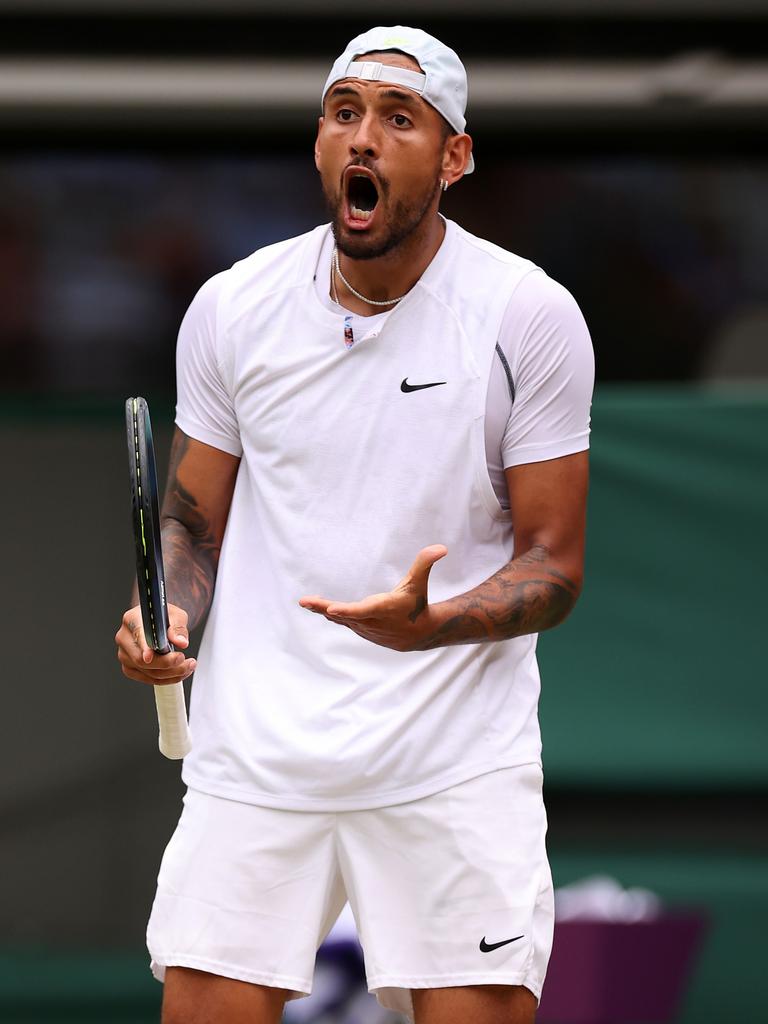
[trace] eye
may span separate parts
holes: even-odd
[[[396,127],[400,128],[409,127],[412,123],[409,118],[402,114],[399,113],[392,116],[392,120]]]
[[[336,117],[339,121],[346,123],[352,121],[355,116],[355,112],[348,108],[342,108],[337,112]]]

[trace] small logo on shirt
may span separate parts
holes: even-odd
[[[344,321],[344,342],[347,349],[351,348],[354,343],[354,337],[352,325],[352,316],[346,315]]]
[[[402,392],[407,393],[446,384],[446,381],[413,385],[408,383],[407,378],[402,381],[400,388]]]
[[[523,934],[515,937],[492,944],[488,944],[484,936],[480,942],[479,947],[480,951],[486,953],[494,950],[525,937]]]

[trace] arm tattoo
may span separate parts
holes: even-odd
[[[453,614],[420,645],[420,649],[425,650],[443,646],[501,640],[545,630],[560,623],[572,609],[578,595],[578,585],[552,566],[550,552],[544,545],[536,545],[527,552],[514,559],[487,580],[466,593],[443,603]]]
[[[428,606],[427,597],[423,595],[419,595],[413,610],[408,616],[410,622],[415,623],[418,618]]]
[[[189,438],[178,432],[172,445],[168,482],[161,516],[163,552],[169,601],[187,610],[190,629],[199,623],[209,607],[213,593],[220,550],[220,546],[210,522],[200,508],[194,496],[184,488],[179,479],[178,470],[188,447]]]

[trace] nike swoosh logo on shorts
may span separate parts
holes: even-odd
[[[485,935],[480,942],[479,947],[481,952],[489,952],[522,938],[525,935],[520,935],[515,937],[495,943],[491,944],[486,943]]]
[[[436,382],[414,385],[408,383],[407,378],[405,378],[401,383],[400,388],[402,392],[407,393],[417,391],[423,389],[441,385],[443,385],[447,382]]]

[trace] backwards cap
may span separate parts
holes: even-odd
[[[323,88],[322,101],[334,82],[347,78],[378,80],[400,85],[413,90],[442,115],[455,132],[464,134],[466,123],[467,81],[465,68],[455,51],[422,30],[403,26],[374,28],[354,38],[335,62]],[[422,73],[369,61],[356,61],[356,56],[396,49],[415,59],[422,69]],[[465,173],[474,171],[474,160],[471,155]]]

